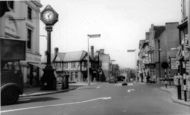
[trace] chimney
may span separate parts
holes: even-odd
[[[100,53],[103,54],[104,54],[104,49],[100,49]]]
[[[59,51],[59,48],[56,47],[54,50],[55,51],[55,55],[56,57]]]
[[[94,46],[91,46],[91,55],[93,59],[94,57]]]
[[[146,32],[146,40],[149,40],[149,37],[150,33],[148,32]]]

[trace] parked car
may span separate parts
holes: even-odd
[[[25,41],[8,39],[0,39],[0,43],[1,61],[1,76],[0,74],[1,83],[0,87],[1,93],[1,105],[7,105],[17,103],[18,99],[19,99],[19,95],[23,93],[24,84],[23,81],[23,76],[21,68],[21,60],[25,60],[25,47],[26,49],[25,43],[26,45]]]
[[[127,86],[128,84],[125,80],[122,84],[122,86]]]

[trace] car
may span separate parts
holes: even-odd
[[[118,82],[114,79],[110,79],[109,82],[110,83],[116,83]]]
[[[123,82],[122,85],[123,86],[127,86],[129,84],[127,82]]]

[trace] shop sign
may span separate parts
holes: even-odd
[[[189,74],[190,72],[190,61],[187,61],[186,64],[186,70]]]
[[[30,62],[35,62],[40,63],[41,61],[41,57],[42,56],[38,55],[27,53],[26,58],[27,61]]]
[[[187,78],[186,77],[187,81],[187,88],[189,92],[190,90],[190,75],[186,76]]]
[[[179,63],[179,61],[175,61],[177,60],[175,58],[171,58],[171,69],[178,69]]]

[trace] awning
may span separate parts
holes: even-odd
[[[179,28],[180,30],[186,28],[187,28],[187,24],[188,26],[187,21],[184,22],[178,26],[178,30]]]

